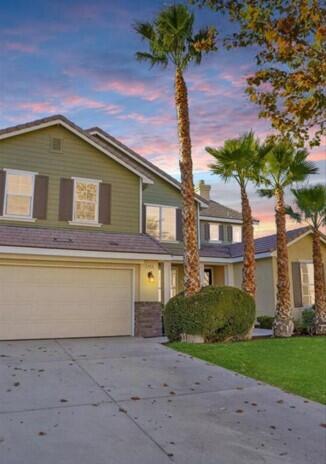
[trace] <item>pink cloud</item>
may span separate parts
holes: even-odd
[[[37,52],[38,48],[34,45],[18,42],[8,42],[3,45],[4,49],[11,51],[15,51],[23,53],[32,54]]]
[[[45,102],[19,102],[21,103],[16,103],[16,107],[20,109],[28,111],[32,113],[38,114],[39,113],[53,113],[57,112],[57,108],[55,105]]]
[[[121,94],[125,96],[138,97],[148,101],[153,101],[158,99],[162,97],[162,90],[154,88],[149,86],[145,83],[140,81],[134,81],[119,79],[114,80],[108,80],[104,82],[100,83],[96,86],[96,90],[101,91],[115,92]]]

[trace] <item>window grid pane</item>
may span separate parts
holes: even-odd
[[[25,174],[15,174],[7,173],[6,191],[5,214],[9,216],[31,217],[32,213],[32,202],[33,192],[34,176]]]
[[[314,272],[312,263],[301,263],[300,267],[301,275],[302,298],[302,302],[303,306],[309,306],[313,305],[315,301],[314,290]]]
[[[75,198],[74,219],[78,221],[93,222],[97,222],[97,203],[98,183],[76,181],[75,190]]]
[[[161,240],[171,240],[171,241],[176,239],[176,212],[175,208],[162,208],[161,211]]]
[[[150,235],[157,239],[160,239],[160,211],[159,207],[155,207],[147,206],[146,209],[146,232]]]
[[[219,224],[211,224],[209,225],[210,229],[210,240],[213,241],[219,241]]]

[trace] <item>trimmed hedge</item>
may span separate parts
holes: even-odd
[[[164,310],[164,322],[165,332],[170,341],[176,341],[180,340],[182,334],[195,335],[201,335],[206,342],[218,342],[228,340],[237,340],[244,339],[253,326],[255,319],[255,303],[253,298],[238,288],[225,286],[221,287],[216,287],[208,286],[201,289],[201,291],[195,295],[187,297],[182,293],[169,300]]]
[[[257,321],[259,324],[259,328],[266,329],[272,329],[273,327],[274,317],[270,316],[263,316],[265,315],[257,317]]]

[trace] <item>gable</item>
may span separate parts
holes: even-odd
[[[49,176],[48,216],[46,221],[38,221],[38,223],[51,227],[67,227],[66,223],[58,221],[59,184],[61,178],[77,177],[101,180],[105,183],[112,184],[112,225],[103,226],[103,230],[115,232],[129,232],[134,233],[139,232],[139,176],[129,170],[62,126],[57,125],[35,131],[8,138],[0,141],[0,168],[7,168],[30,171],[44,175]],[[51,151],[51,137],[61,138],[63,142],[63,151],[59,153]]]

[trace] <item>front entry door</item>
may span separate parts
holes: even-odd
[[[204,272],[204,281],[203,285],[206,286],[212,285],[212,269],[205,269]]]

